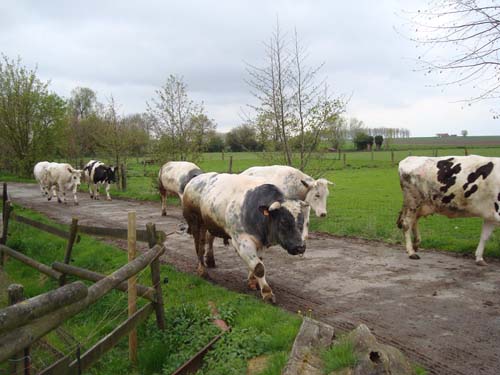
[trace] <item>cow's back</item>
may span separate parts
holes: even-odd
[[[50,164],[50,162],[46,161],[41,161],[43,162],[38,162],[35,166],[33,171],[35,179],[40,182],[41,181],[44,179],[47,169],[47,168]]]
[[[202,174],[204,172],[195,164],[190,162],[180,161],[172,161],[165,164],[160,168],[159,177],[159,181],[166,190],[177,193],[180,197],[183,195],[185,187],[190,180],[198,175]]]
[[[473,155],[469,156],[419,157],[409,157],[401,161],[399,165],[400,182],[404,193],[405,202],[415,203],[426,207],[426,211],[432,211],[441,213],[451,217],[476,216],[491,220],[499,221],[500,189],[500,158],[492,158]]]
[[[275,185],[282,190],[286,198],[291,199],[297,199],[304,200],[306,196],[308,189],[302,184],[301,179],[309,183],[313,183],[314,179],[297,169],[289,166],[277,165],[272,166],[264,166],[252,167],[242,172],[241,175],[256,176],[264,179],[266,183]]]

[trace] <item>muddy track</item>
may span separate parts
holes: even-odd
[[[398,347],[413,361],[419,363],[432,374],[459,375],[500,375],[500,261],[490,261],[489,267],[477,267],[472,259],[435,251],[422,251],[420,261],[413,261],[407,258],[402,247],[389,245],[380,242],[343,238],[313,232],[308,242],[306,254],[303,258],[291,256],[277,246],[267,250],[264,259],[268,281],[276,296],[278,305],[292,312],[311,310],[312,316],[344,331],[364,322],[382,342]],[[41,212],[61,223],[68,223],[76,216],[82,224],[112,227],[126,227],[128,211],[136,211],[138,227],[149,221],[155,222],[159,229],[171,231],[177,229],[182,220],[180,208],[171,208],[167,217],[160,217],[160,203],[121,200],[107,201],[91,201],[87,195],[80,194],[80,206],[64,205],[43,200],[36,186],[28,184],[9,184],[11,199],[16,203]],[[216,243],[215,252],[217,268],[209,270],[210,280],[214,283],[238,292],[252,294],[259,298],[256,292],[247,291],[245,280],[247,273],[243,263],[230,247],[224,247],[221,241]],[[183,233],[169,237],[167,244],[169,250],[162,260],[185,272],[196,273],[196,261],[192,239]]]

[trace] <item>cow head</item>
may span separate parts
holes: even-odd
[[[305,241],[305,237],[308,231],[303,229],[306,224],[306,215],[308,218],[309,209],[309,205],[299,200],[286,200],[281,203],[277,200],[268,206],[260,206],[259,209],[262,214],[268,218],[269,222],[269,236],[275,242],[279,244],[292,255],[303,254],[306,248]]]
[[[108,167],[106,173],[106,178],[109,183],[115,183],[116,181],[116,171],[117,167],[113,166],[112,167]]]
[[[305,202],[307,202],[315,212],[317,217],[325,217],[327,213],[327,200],[329,193],[328,185],[334,184],[326,179],[321,178],[311,183],[306,182],[305,180],[301,180],[301,182],[308,190],[305,198]]]
[[[70,180],[73,185],[80,185],[81,183],[82,170],[78,170],[73,168],[68,168],[68,171],[70,175]]]

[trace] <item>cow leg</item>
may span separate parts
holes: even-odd
[[[99,200],[99,187],[98,183],[95,183],[94,186],[94,196],[95,200]]]
[[[60,195],[62,190],[63,194],[64,194],[64,187],[59,184],[55,190],[53,191],[55,192],[57,197],[58,203],[65,203],[65,196],[63,196],[63,200],[62,201]]]
[[[257,251],[255,243],[251,239],[245,238],[241,238],[237,241],[232,238],[232,243],[240,256],[246,263],[251,273],[256,279],[261,291],[262,298],[267,302],[275,303],[275,297],[265,278],[265,267],[257,255]],[[249,280],[249,287],[251,287],[252,280]]]
[[[405,239],[405,244],[407,253],[410,259],[421,259],[415,252],[412,240],[412,235],[411,231],[412,231],[417,222],[416,214],[416,210],[412,209],[403,208],[403,209],[398,220],[398,225],[403,231]]]
[[[418,219],[415,219],[415,221],[412,227],[413,241],[413,249],[417,252],[419,248],[421,242],[421,238],[419,229],[418,224]]]
[[[161,188],[160,188],[161,206],[161,214],[162,216],[166,216],[167,214],[167,209],[166,205],[167,199],[167,192],[165,189]]]
[[[248,285],[249,289],[254,290],[256,291],[258,288],[258,283],[257,279],[254,274],[254,272],[253,270],[249,270],[248,275]]]
[[[77,196],[78,185],[75,184],[73,187],[72,191],[73,193],[74,201],[75,205],[78,205],[79,204]]]
[[[89,190],[90,197],[92,200],[94,196],[93,189],[93,184],[89,183],[91,182],[89,180],[88,186]]]
[[[203,224],[197,222],[192,224],[192,233],[194,238],[195,244],[195,248],[198,259],[198,265],[197,272],[200,277],[204,277],[208,276],[207,272],[205,267],[204,258],[206,235],[206,228],[204,228]]]
[[[206,254],[206,263],[208,268],[215,268],[216,266],[214,256],[213,245],[215,237],[211,233],[207,232],[207,236],[208,248]]]
[[[106,182],[106,186],[105,190],[106,192],[107,200],[110,201],[112,200],[109,193],[110,187],[110,183]]]
[[[481,266],[485,266],[488,264],[484,261],[483,257],[484,247],[495,227],[495,224],[491,222],[485,221],[483,223],[480,241],[476,250],[475,254],[476,260],[476,264]]]

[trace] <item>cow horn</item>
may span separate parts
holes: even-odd
[[[281,207],[281,203],[277,201],[274,202],[269,206],[268,210],[271,211],[279,209]]]
[[[305,180],[300,180],[301,183],[307,188],[311,187],[310,186]]]

